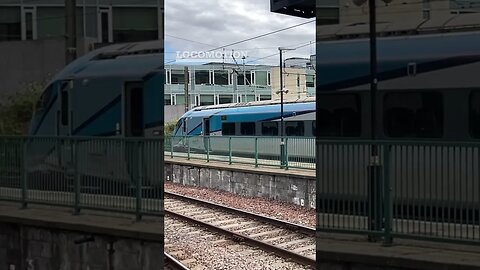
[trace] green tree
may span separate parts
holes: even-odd
[[[4,102],[0,104],[0,135],[21,135],[26,134],[29,124],[36,109],[36,105],[42,93],[46,83],[33,82],[17,92],[13,95],[6,98]]]

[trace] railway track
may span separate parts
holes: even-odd
[[[165,252],[164,255],[164,270],[191,270],[188,268],[169,254]]]
[[[255,248],[259,248],[283,258],[303,265],[315,267],[315,229],[292,223],[283,221],[205,201],[169,192],[165,192],[165,213],[175,218],[194,224],[236,240],[247,244]]]

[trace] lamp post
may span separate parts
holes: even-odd
[[[247,84],[246,86],[247,81],[246,77],[245,62],[246,57],[244,56],[242,57],[243,67],[243,77],[244,91],[246,94]],[[242,102],[242,99],[240,94],[240,102]],[[237,98],[238,100],[238,97]]]
[[[379,152],[378,146],[372,143],[371,149],[370,166],[370,202],[369,229],[372,231],[377,231],[383,229],[389,231],[391,227],[383,227],[384,216],[382,212],[384,207],[390,207],[387,205],[383,205],[382,200],[381,180],[380,175],[381,171],[380,167]],[[376,25],[377,21],[376,16],[376,11],[375,0],[368,0],[369,10],[369,37],[370,59],[370,92],[371,128],[370,132],[372,142],[377,138],[377,110],[376,105],[378,83],[377,72],[377,40]],[[391,244],[391,236],[385,235],[384,244],[387,245]],[[376,241],[376,237],[370,234],[369,239],[371,241]],[[385,224],[389,223],[389,221],[385,220]]]
[[[280,136],[281,136],[280,153],[281,166],[283,169],[286,165],[285,141],[284,138],[284,109],[283,105],[284,99],[284,92],[288,93],[288,90],[284,89],[283,84],[283,66],[282,53],[283,51],[294,50],[294,49],[285,48],[283,47],[279,47],[278,50],[279,50],[280,60],[279,72],[280,78],[280,88],[279,93],[280,91],[281,112],[280,111],[281,120],[280,131],[281,129]]]

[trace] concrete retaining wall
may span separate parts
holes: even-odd
[[[6,223],[0,223],[0,270],[82,270],[86,269],[93,270],[125,270],[130,269],[149,270],[160,269],[163,258],[163,243],[143,242],[137,240],[121,239],[114,239],[107,236],[95,236],[89,242],[81,243],[75,242],[87,238],[91,235],[67,231],[45,229],[22,225]]]
[[[204,163],[166,158],[165,161],[165,175],[167,180],[185,185],[210,188],[226,191],[239,195],[247,196],[268,198],[291,203],[311,208],[315,208],[315,194],[316,190],[315,177],[311,176],[302,175],[275,168],[250,168],[246,166],[231,165],[218,163]]]

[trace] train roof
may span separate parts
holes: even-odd
[[[59,73],[54,78],[52,81],[78,77],[92,76],[124,75],[146,75],[151,72],[156,71],[161,71],[163,68],[163,43],[160,41],[148,41],[146,42],[140,42],[110,45],[93,51],[77,59],[68,65]]]
[[[434,17],[430,19],[416,19],[392,22],[378,22],[376,28],[379,36],[397,36],[420,35],[436,33],[446,33],[472,31],[480,31],[480,13],[467,13],[465,14],[451,14],[439,17]],[[369,32],[369,22],[356,23],[329,25],[322,25],[317,27],[317,40],[327,41],[332,40],[341,40],[363,38],[368,38]]]
[[[469,65],[480,63],[480,31],[466,31],[462,32],[404,36],[398,37],[387,37],[379,38],[377,44],[378,74],[378,80],[383,83],[382,88],[387,90],[385,81],[405,78],[410,79],[429,74],[433,77],[438,72],[456,68],[463,68]],[[331,90],[368,88],[370,77],[369,43],[367,39],[355,39],[346,41],[325,42],[317,44],[316,65],[317,78],[316,85],[320,91]],[[465,72],[460,72],[448,78],[435,77],[423,86],[431,89],[448,87],[475,87],[479,84],[471,75],[468,80],[464,78]],[[403,88],[409,84],[396,85],[392,83],[390,88]]]
[[[229,108],[234,108],[253,107],[258,106],[277,105],[281,103],[280,99],[276,99],[274,100],[257,101],[249,102],[233,103],[216,105],[200,106],[193,109],[191,110],[197,112],[199,111],[210,110],[226,109]],[[296,99],[284,100],[284,104],[300,103],[304,103],[315,102],[315,97],[307,97],[305,98],[300,98]]]

